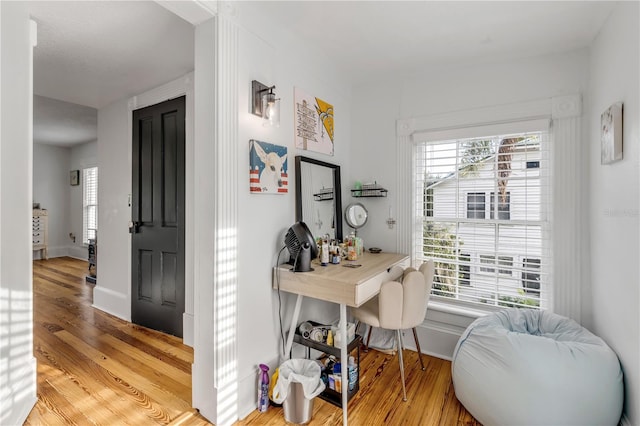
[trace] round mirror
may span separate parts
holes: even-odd
[[[350,227],[357,229],[363,226],[367,222],[368,216],[368,212],[364,206],[360,203],[352,203],[346,207],[345,212],[345,219]]]

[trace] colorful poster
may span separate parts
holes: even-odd
[[[334,155],[334,111],[332,105],[316,97],[310,96],[298,88],[295,88],[295,103],[294,107],[295,115],[295,142],[296,148],[300,149],[313,151],[329,155]]]
[[[250,149],[249,153],[250,169],[249,173],[251,193],[284,194],[288,193],[288,176],[287,147],[250,139]]]

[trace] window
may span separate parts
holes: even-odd
[[[485,193],[473,192],[475,193],[467,193],[467,218],[474,219],[485,219]]]
[[[424,208],[425,216],[429,217],[433,217],[434,209],[434,192],[433,188],[426,188],[425,190],[424,201]]]
[[[493,266],[495,263],[495,256],[491,255],[480,255],[479,258],[481,266],[480,265],[480,272],[493,273],[495,272],[495,268]],[[492,265],[490,266],[482,266],[483,265]]]
[[[510,220],[510,191],[503,194],[497,194],[497,198],[495,192],[491,192],[490,199],[491,199],[490,212],[490,218],[494,220],[495,214],[495,206],[497,203],[497,219],[502,220]]]
[[[421,135],[414,138],[414,173],[416,192],[415,250],[418,260],[434,259],[436,269],[432,294],[442,301],[454,299],[466,302],[499,306],[531,307],[546,308],[550,288],[549,278],[550,230],[547,217],[551,210],[548,186],[550,171],[543,166],[549,165],[548,132],[537,131],[475,138],[434,140]],[[438,136],[446,136],[446,132],[437,132]]]
[[[523,261],[522,284],[525,293],[529,294],[538,295],[540,292],[540,259],[525,258]]]
[[[470,263],[471,259],[471,255],[467,253],[462,253],[459,257],[460,262],[459,267],[459,281],[460,285],[470,286],[471,268]]]
[[[98,217],[98,167],[91,167],[83,169],[82,181],[83,191],[83,243],[88,244],[90,239],[96,239],[97,235]]]

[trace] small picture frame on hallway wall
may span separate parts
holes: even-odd
[[[622,101],[612,105],[601,114],[601,164],[606,165],[623,159],[622,125],[623,107]]]
[[[72,170],[70,173],[70,184],[71,186],[75,186],[79,185],[79,170]]]

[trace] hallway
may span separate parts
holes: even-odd
[[[182,344],[181,339],[131,324],[91,307],[94,286],[85,282],[87,262],[67,257],[33,262],[34,303],[34,353],[38,361],[38,401],[25,423],[26,425],[83,424],[123,425],[168,424],[193,412],[191,405],[191,365],[193,361],[193,350]]]

